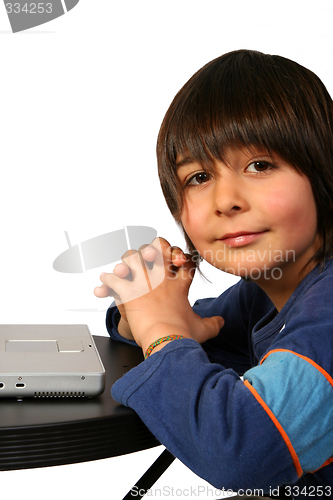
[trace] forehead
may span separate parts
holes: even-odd
[[[184,156],[184,155],[180,154],[182,155],[177,155],[176,160],[176,169],[177,171],[182,168],[189,165],[194,163],[198,163],[198,161],[193,157],[189,155]]]

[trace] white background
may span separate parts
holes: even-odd
[[[12,34],[4,6],[0,2],[0,55],[1,67],[0,90],[0,205],[1,219],[0,298],[1,302],[0,323],[86,323],[94,335],[105,335],[104,316],[110,301],[94,298],[92,291],[102,270],[112,270],[112,265],[80,275],[56,273],[52,266],[54,259],[68,247],[63,231],[68,231],[72,245],[89,238],[130,225],[146,225],[154,228],[173,244],[183,246],[182,236],[169,213],[160,190],[156,169],[155,142],[161,120],[174,95],[193,73],[208,61],[228,51],[241,48],[255,49],[288,57],[312,69],[333,93],[333,47],[332,38],[333,6],[331,0],[319,0],[313,3],[296,0],[273,2],[257,0],[145,1],[81,0],[73,10],[52,22],[25,32]],[[99,497],[120,500],[164,448],[160,447],[132,455],[82,464],[25,471],[1,472],[1,491],[11,492],[5,496],[17,500],[29,492],[38,500],[74,497],[83,500]],[[164,498],[188,498],[188,488],[205,484],[176,461],[156,484],[155,488],[174,487],[174,495],[167,489]],[[213,283],[208,286],[198,275],[192,287],[190,299],[218,294],[235,280],[205,266],[203,270]],[[202,494],[198,498],[212,498],[212,493]]]

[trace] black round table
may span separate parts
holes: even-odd
[[[160,445],[134,411],[121,405],[113,400],[110,393],[112,384],[129,370],[143,360],[141,349],[124,343],[112,341],[109,337],[93,336],[106,371],[106,389],[99,397],[88,399],[63,398],[59,399],[42,399],[28,398],[20,400],[4,398],[0,399],[0,470],[24,469],[74,463],[112,457],[134,452]]]

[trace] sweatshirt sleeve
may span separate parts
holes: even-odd
[[[236,491],[242,488],[262,488],[267,491],[271,488],[283,484],[296,482],[299,476],[288,448],[281,434],[268,414],[249,388],[232,369],[227,369],[216,363],[211,363],[207,355],[199,344],[191,339],[183,339],[172,342],[122,377],[112,388],[112,395],[119,402],[134,409],[143,421],[159,441],[195,473],[218,488],[227,488]]]
[[[214,301],[206,299],[197,303],[202,315],[211,316],[222,313],[226,322],[218,337],[202,346],[190,338],[172,342],[123,376],[112,388],[112,395],[119,402],[134,409],[158,440],[195,473],[216,487],[235,490],[262,488],[266,494],[281,485],[327,485],[331,489],[333,454],[333,403],[332,352],[330,348],[333,331],[333,312],[331,299],[332,275],[321,274],[315,284],[313,279],[302,282],[300,292],[291,297],[281,313],[273,318],[271,307],[252,285],[249,289],[244,283],[237,285]],[[223,361],[232,359],[224,351],[242,356],[246,349],[247,335],[259,315],[262,319],[259,330],[255,327],[252,338],[255,354],[253,367],[245,371],[243,379]],[[219,362],[211,361],[214,355]]]
[[[248,283],[241,280],[216,298],[207,298],[196,301],[193,307],[194,312],[201,317],[223,316],[225,324],[219,336],[203,344],[203,347],[211,361],[222,364],[225,368],[232,368],[241,375],[257,363],[252,348],[251,335],[252,329],[259,319],[263,316],[272,308],[272,304],[265,293],[255,283]],[[113,340],[125,342],[132,345],[137,345],[134,341],[125,339],[119,334],[117,329],[120,318],[120,314],[114,302],[107,311],[106,320],[107,331]]]
[[[136,342],[125,338],[120,335],[118,331],[118,326],[120,319],[120,314],[116,306],[114,301],[107,310],[106,319],[106,327],[108,332],[110,336],[113,340],[119,341],[133,345],[137,345]]]

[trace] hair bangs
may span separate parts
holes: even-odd
[[[288,88],[275,61],[266,57],[265,61],[261,61],[261,53],[244,54],[244,58],[249,60],[247,65],[231,58],[226,57],[223,65],[219,59],[209,65],[209,74],[203,69],[192,77],[176,96],[162,125],[160,139],[163,135],[163,130],[167,130],[167,136],[161,141],[165,147],[164,152],[159,151],[175,172],[177,156],[189,156],[207,168],[210,168],[215,159],[224,161],[228,148],[233,147],[250,149],[254,147],[259,148],[270,154],[274,152],[289,161],[297,155],[302,145],[299,142],[299,118],[291,104],[297,100],[297,88]],[[290,162],[297,168],[297,161]],[[301,124],[304,128],[304,116]],[[286,100],[286,93],[290,95]],[[267,64],[267,58],[271,63]],[[292,86],[291,80],[288,86]]]

